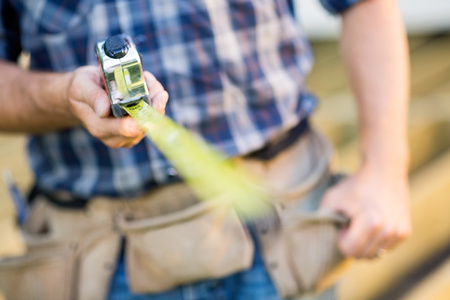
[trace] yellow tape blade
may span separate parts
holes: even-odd
[[[215,150],[202,139],[177,124],[169,118],[160,114],[143,100],[133,106],[123,108],[140,124],[157,147],[173,165],[201,200],[210,200],[220,198],[233,203],[240,215],[246,218],[254,218],[265,214],[269,208],[269,194],[264,189],[262,184],[253,175],[239,167]]]

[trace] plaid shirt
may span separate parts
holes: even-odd
[[[22,48],[31,54],[31,70],[71,71],[80,66],[97,64],[94,51],[95,42],[121,32],[131,35],[143,57],[144,69],[151,71],[169,92],[170,98],[166,111],[168,115],[180,124],[199,134],[229,156],[241,155],[260,148],[270,140],[309,116],[316,105],[316,100],[304,88],[305,77],[311,68],[313,59],[309,45],[289,9],[288,0],[137,0],[129,1],[95,0],[38,1],[30,0],[0,1],[0,57],[14,61]],[[177,173],[147,137],[132,149],[109,149],[81,127],[30,137],[28,147],[32,167],[35,173],[38,186],[45,189],[68,191],[79,197],[99,195],[128,197],[135,196],[155,186],[170,181]],[[331,13],[341,12],[360,0],[320,0]]]

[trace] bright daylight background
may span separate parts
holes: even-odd
[[[411,182],[413,222],[414,230],[413,237],[382,259],[374,262],[359,262],[352,264],[340,288],[340,300],[390,299],[413,300],[450,300],[450,201],[450,126],[450,0],[399,0],[409,33],[411,64],[411,98],[409,133],[412,156],[410,176]],[[339,22],[328,14],[320,7],[319,0],[297,0],[297,16],[313,41],[316,63],[308,82],[309,87],[323,100],[313,121],[330,137],[337,149],[339,167],[350,172],[357,168],[358,161],[356,117],[351,93],[347,84],[336,40],[339,30]],[[0,133],[0,170],[10,170],[16,180],[21,191],[27,191],[32,182],[24,149],[25,139],[23,135],[6,134]],[[5,186],[0,181],[0,221],[0,250],[15,243],[8,234],[12,219],[1,217],[12,213],[12,209]]]

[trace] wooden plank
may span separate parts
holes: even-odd
[[[16,182],[19,189],[23,192],[28,190],[34,180],[29,168],[25,147],[25,137],[22,135],[18,135],[0,134],[0,172],[6,170],[10,170]],[[0,217],[6,215],[12,215],[14,209],[7,188],[0,178]],[[2,228],[1,231],[4,232],[6,228]]]
[[[447,198],[450,193],[450,177],[447,172],[450,167],[450,150],[415,176],[411,183],[413,236],[391,252],[382,260],[374,261],[362,261],[355,263],[345,277],[339,291],[339,299],[348,300],[375,299],[381,293],[396,284],[402,277],[415,268],[423,261],[447,245],[450,234],[450,218],[447,217],[450,210],[450,203]],[[429,229],[432,223],[432,230]]]
[[[409,141],[411,155],[410,160],[410,172],[416,171],[427,164],[434,157],[446,149],[449,149],[450,140],[443,138],[442,132],[450,133],[450,123],[443,127],[438,123],[430,123],[420,126],[410,128]],[[357,137],[346,144],[337,146],[337,151],[339,159],[339,169],[345,172],[353,173],[360,167],[359,142]]]
[[[443,287],[439,292],[432,296],[435,298],[428,300],[446,300],[450,299],[450,286],[445,286],[447,287]]]
[[[25,136],[21,134],[0,134],[0,157],[5,155],[18,148],[23,147],[24,147],[25,143]]]
[[[19,187],[24,188],[28,187],[32,180],[32,176],[29,168],[26,150],[26,139],[25,135],[19,134],[0,134],[0,171],[3,169],[9,169],[13,174],[16,180]]]
[[[24,148],[17,148],[15,152],[10,152],[6,155],[0,157],[0,171],[4,169],[8,169],[12,172],[14,177],[17,184],[20,189],[26,189],[30,186],[33,181],[33,177],[30,170],[27,157],[26,152]]]
[[[408,46],[410,53],[416,50],[424,45],[429,42],[432,38],[431,36],[427,35],[423,36],[410,36],[408,39]]]
[[[326,99],[347,85],[347,77],[344,68],[343,63],[339,55],[334,58],[328,59],[325,63],[316,65],[307,79],[307,87],[317,95],[321,99]]]
[[[429,74],[429,77],[424,78],[422,82],[415,83],[411,87],[411,91],[415,96],[420,95],[426,95],[431,92],[433,92],[439,87],[448,83],[450,71],[450,63],[444,63],[440,69],[436,69],[434,73]]]
[[[411,151],[410,171],[414,171],[426,164],[429,160],[438,155],[450,147],[450,139],[442,138],[450,135],[450,106],[448,101],[450,94],[442,96],[428,96],[419,98],[410,105],[409,143]],[[349,172],[353,172],[359,167],[359,154],[357,136],[356,109],[350,95],[336,95],[319,108],[317,114],[313,117],[313,121],[332,141],[337,147],[340,164],[343,170]]]
[[[450,50],[450,34],[432,39],[425,45],[419,48],[411,53],[411,79],[412,95],[422,95],[431,92],[437,85],[441,84],[446,77],[446,72],[450,71],[450,59],[448,59],[448,54]]]
[[[450,299],[450,258],[440,266],[440,267],[425,278],[419,285],[415,287],[408,293],[399,300],[446,300]]]
[[[307,79],[307,87],[314,92],[319,98],[327,101],[329,97],[333,96],[337,93],[349,93],[348,79],[344,67],[340,53],[338,44],[329,42],[323,43],[315,42],[313,45],[314,52],[317,53],[317,60],[310,75]],[[424,54],[429,53],[430,49],[435,50],[436,43],[433,38],[427,37],[415,37],[409,39],[409,48],[411,52],[411,56],[416,56],[421,58]],[[412,72],[421,72],[422,63],[420,66],[416,67],[412,66]],[[416,65],[416,59],[412,59],[412,65]],[[422,85],[422,92],[424,92],[426,84]],[[427,45],[431,42],[431,46]],[[441,81],[445,79],[441,76],[442,77]],[[428,71],[425,75],[429,73]]]
[[[328,137],[334,145],[341,145],[347,142],[357,134],[356,119],[356,107],[353,98],[350,94],[336,94],[328,99],[323,105],[319,105],[318,109],[312,117],[312,123]]]
[[[435,86],[433,92],[433,94],[440,95],[450,95],[450,72],[446,72],[446,77],[444,81],[438,85]]]
[[[25,136],[18,134],[0,134],[0,172],[6,169],[11,170],[18,184],[18,186],[24,190],[28,188],[33,180],[29,169],[25,151]],[[12,203],[6,187],[0,179],[0,239],[1,243],[0,250],[1,254],[10,254],[14,253],[18,254],[24,252],[24,246],[21,240],[19,240],[12,221],[14,217],[14,207]],[[5,300],[5,299],[0,290],[0,300]]]
[[[316,66],[320,66],[327,63],[328,60],[333,59],[339,56],[338,45],[335,41],[322,41],[318,42],[314,40],[311,44],[311,45],[314,55],[315,60],[315,64]]]

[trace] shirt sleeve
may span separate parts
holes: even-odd
[[[19,16],[17,11],[8,0],[0,0],[0,58],[16,62],[22,50],[21,46],[20,37],[20,31]]]
[[[322,4],[330,13],[335,14],[339,14],[344,12],[356,3],[364,1],[365,0],[319,0]]]

